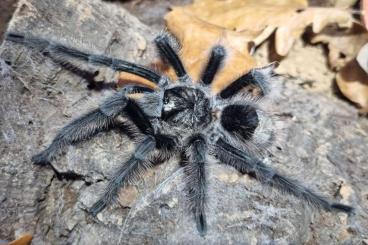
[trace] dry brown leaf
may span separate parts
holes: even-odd
[[[242,34],[257,45],[264,41],[275,31],[276,52],[283,57],[288,53],[295,40],[301,36],[307,26],[312,25],[313,32],[317,33],[330,24],[336,24],[340,27],[350,28],[353,22],[353,18],[348,10],[333,8],[308,8],[307,1],[301,0],[286,0],[282,1],[260,0],[196,0],[193,4],[181,7],[173,7],[174,11],[183,10],[187,13],[195,16],[201,20]],[[180,28],[186,28],[185,25]]]
[[[226,49],[227,53],[227,57],[224,64],[225,69],[221,70],[216,76],[212,84],[212,91],[216,94],[239,76],[247,72],[256,65],[254,58],[249,53],[249,47],[250,41],[248,37],[236,32],[226,30],[226,29],[207,23],[190,14],[185,10],[180,8],[176,8],[165,16],[167,26],[171,33],[178,39],[182,46],[180,55],[189,74],[195,81],[199,79],[201,73],[208,59],[211,48],[218,44],[223,45]],[[173,77],[173,71],[170,71],[171,77]]]
[[[275,38],[276,50],[278,54],[284,56],[288,53],[296,39],[300,37],[304,32],[305,28],[310,25],[312,25],[312,29],[314,33],[318,33],[324,29],[324,28],[332,23],[334,23],[343,28],[350,28],[353,23],[353,19],[351,15],[347,10],[343,10],[332,8],[307,8],[302,12],[298,13],[294,13],[290,18],[277,28]]]
[[[346,66],[341,69],[337,75],[336,80],[338,86],[343,95],[353,102],[359,105],[362,109],[363,114],[368,112],[368,74],[363,71],[359,65],[357,61],[354,59],[345,65]]]
[[[364,44],[368,42],[368,33],[366,29],[360,24],[355,23],[351,29],[345,30],[328,29],[312,38],[311,43],[317,43],[321,42],[327,44],[329,51],[328,55],[330,67],[335,70],[339,70],[349,62],[356,57],[359,51]]]

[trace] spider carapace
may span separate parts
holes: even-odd
[[[293,179],[285,176],[265,162],[266,153],[273,140],[273,129],[261,127],[262,121],[269,114],[258,106],[258,101],[269,95],[271,82],[273,66],[253,69],[233,81],[217,94],[211,93],[211,85],[218,71],[227,67],[222,63],[226,58],[226,49],[220,45],[211,48],[210,54],[199,81],[193,82],[180,59],[172,39],[168,34],[161,34],[154,41],[163,60],[172,67],[178,77],[177,81],[172,81],[166,76],[146,67],[103,55],[91,54],[56,42],[15,33],[8,33],[5,39],[30,47],[39,49],[49,57],[80,60],[96,65],[109,67],[115,71],[126,72],[139,76],[156,84],[157,88],[153,89],[146,86],[126,86],[109,98],[97,108],[79,117],[62,128],[47,148],[32,158],[33,163],[41,165],[50,164],[66,147],[88,139],[100,132],[118,128],[127,133],[133,131],[137,144],[134,152],[126,162],[115,172],[101,197],[90,209],[91,214],[96,215],[114,201],[120,188],[141,172],[162,162],[176,155],[180,156],[186,183],[185,188],[189,208],[193,214],[199,234],[205,235],[207,228],[206,218],[207,182],[206,166],[213,162],[229,165],[243,174],[248,174],[267,185],[292,195],[310,205],[328,211],[340,211],[351,213],[352,207],[338,203],[332,203],[325,198]],[[251,85],[261,91],[257,97],[243,89]],[[257,135],[262,133],[263,137]]]
[[[162,112],[162,119],[170,125],[175,126],[181,124],[182,128],[204,128],[208,125],[211,120],[211,108],[210,101],[208,97],[205,93],[198,88],[193,88],[181,86],[178,86],[170,89],[167,89],[164,93]]]

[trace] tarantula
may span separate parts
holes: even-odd
[[[206,166],[211,158],[219,163],[229,165],[243,174],[248,174],[265,184],[292,195],[317,208],[332,211],[352,212],[352,207],[338,203],[332,203],[295,180],[284,176],[266,163],[264,158],[257,155],[251,147],[254,135],[262,119],[262,112],[257,105],[256,100],[250,100],[251,94],[243,89],[251,84],[260,90],[260,97],[268,96],[270,89],[270,82],[273,66],[254,69],[236,79],[215,96],[211,92],[210,87],[226,56],[226,51],[223,46],[217,45],[211,49],[209,58],[199,81],[194,81],[189,77],[170,36],[166,34],[159,35],[154,41],[163,60],[172,66],[178,78],[174,81],[150,68],[102,55],[91,54],[57,43],[35,37],[30,37],[15,33],[7,33],[6,40],[41,49],[50,56],[59,56],[73,58],[96,65],[109,67],[115,71],[123,71],[137,75],[156,84],[157,90],[143,86],[126,86],[109,98],[97,108],[76,119],[61,129],[47,149],[31,158],[35,164],[46,165],[55,159],[66,147],[88,139],[100,132],[118,128],[127,133],[131,130],[142,135],[132,155],[117,171],[112,177],[100,199],[90,209],[90,213],[95,216],[113,202],[120,188],[140,172],[156,165],[175,155],[180,155],[184,172],[187,177],[186,189],[189,207],[193,214],[199,233],[204,236],[207,229],[205,212],[206,200]],[[131,95],[139,92],[139,96]]]

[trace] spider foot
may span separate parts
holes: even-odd
[[[49,156],[48,152],[44,151],[40,153],[35,155],[31,158],[31,160],[34,164],[42,166],[49,165],[51,161],[50,157]]]
[[[87,88],[91,90],[100,91],[105,89],[108,90],[113,90],[117,89],[117,83],[113,82],[107,82],[104,80],[98,80],[100,76],[100,72],[97,70],[94,72],[85,72],[84,76],[83,77],[86,81],[88,84],[87,83]]]
[[[337,211],[344,212],[349,214],[354,212],[354,208],[350,206],[339,203],[333,203],[332,205],[331,203],[331,208]]]
[[[106,208],[107,204],[105,200],[101,199],[99,200],[94,204],[93,205],[89,210],[89,214],[90,212],[92,216],[96,217],[98,213],[102,211],[102,210]]]
[[[200,216],[199,214],[197,218],[196,216],[196,223],[197,229],[200,235],[200,236],[204,237],[206,235],[207,231],[207,225],[206,220],[203,214],[200,214]]]

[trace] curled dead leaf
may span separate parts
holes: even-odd
[[[308,8],[303,11],[298,13],[294,13],[277,28],[275,36],[275,43],[276,51],[279,55],[284,56],[288,53],[297,38],[299,38],[304,32],[307,26],[311,25],[314,33],[319,33],[330,24],[333,23],[337,24],[340,28],[350,28],[353,23],[353,19],[348,11],[332,8]]]
[[[329,65],[332,69],[336,70],[340,69],[357,56],[359,51],[364,44],[368,42],[368,33],[366,29],[361,25],[357,23],[354,23],[353,27],[349,29],[345,30],[328,29],[317,35],[312,38],[311,43],[324,43],[328,45],[329,54],[328,52]]]
[[[336,77],[336,81],[339,88],[343,95],[353,102],[357,104],[362,108],[361,113],[368,113],[368,75],[359,65],[357,61],[354,59],[345,65],[339,72]]]

